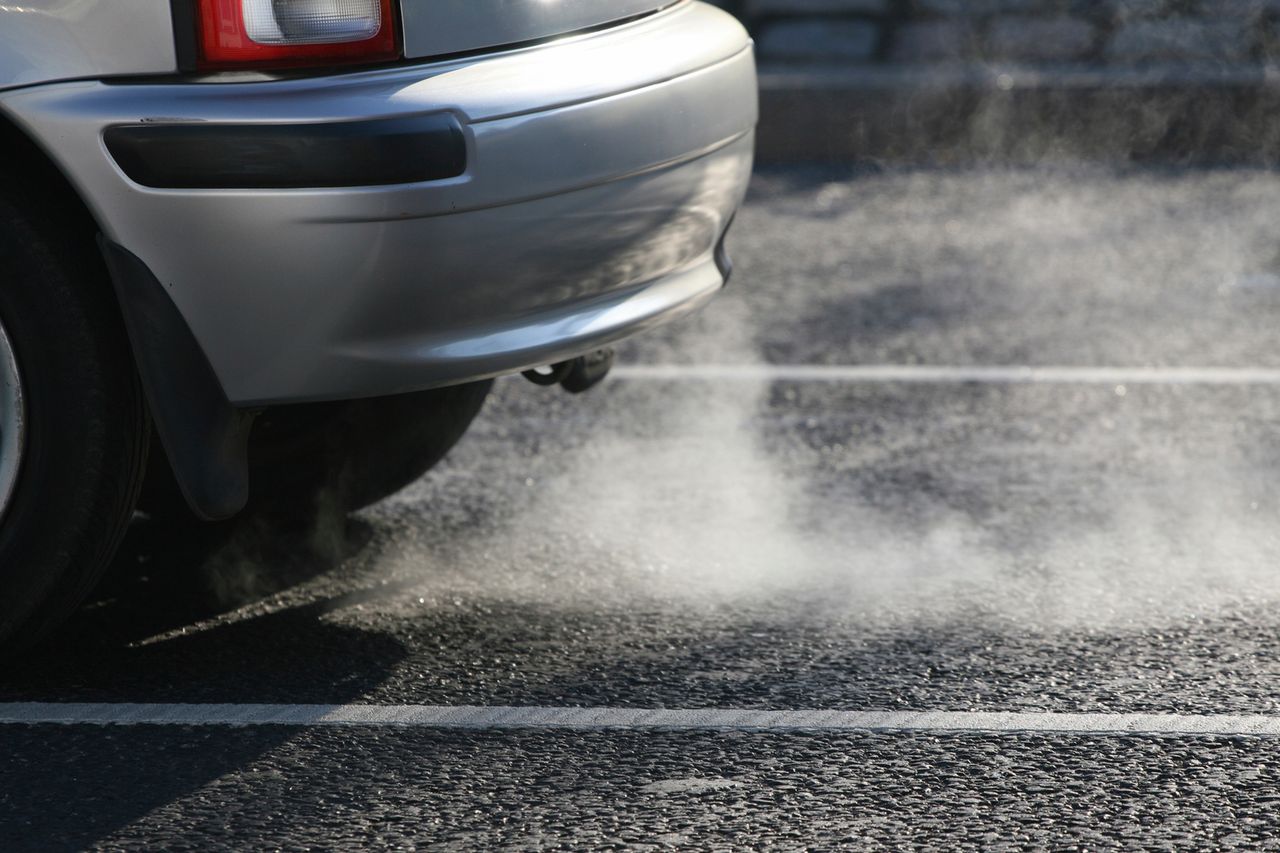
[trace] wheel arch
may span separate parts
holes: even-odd
[[[70,230],[71,244],[84,253],[84,260],[100,271],[102,282],[113,282],[112,297],[130,342],[131,368],[139,372],[149,403],[150,414],[165,450],[165,460],[196,515],[211,520],[229,517],[239,511],[247,500],[247,465],[244,448],[252,417],[231,407],[204,354],[181,315],[143,262],[106,238],[102,224],[58,163],[0,106],[0,181],[18,186],[37,209],[34,213]]]
[[[5,110],[0,103],[0,177],[11,183],[34,190],[29,196],[39,204],[40,213],[73,230],[77,245],[82,246],[86,253],[95,256],[105,275],[106,267],[95,247],[96,235],[102,231],[101,226],[79,192],[53,158]]]

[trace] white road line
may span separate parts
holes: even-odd
[[[104,725],[421,727],[456,730],[512,730],[516,729],[668,731],[841,732],[966,732],[1083,735],[1280,736],[1280,716],[920,711],[747,710],[725,709],[636,709],[624,708],[343,705],[58,703],[0,703],[0,725],[31,724]]]
[[[715,364],[651,364],[647,365],[621,365],[613,370],[612,376],[632,380],[797,381],[808,382],[1066,384],[1137,385],[1163,384],[1178,385],[1280,385],[1280,369],[1237,367],[1122,367],[883,365]]]

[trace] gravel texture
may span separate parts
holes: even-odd
[[[0,793],[0,831],[9,850],[130,849],[214,850],[242,848],[249,837],[257,848],[637,849],[816,848],[989,850],[1018,849],[1243,849],[1269,845],[1280,828],[1273,794],[1280,779],[1280,742],[1241,739],[1053,738],[1030,736],[824,736],[519,733],[464,735],[412,731],[102,730],[10,729],[0,733],[10,772],[22,773],[25,785]]]

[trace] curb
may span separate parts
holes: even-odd
[[[1272,66],[1195,67],[1186,65],[1132,69],[1035,68],[962,65],[939,67],[866,68],[763,65],[760,70],[761,119],[756,152],[760,163],[894,163],[898,164],[1025,163],[1078,160],[1193,165],[1273,165],[1280,161],[1280,69]]]

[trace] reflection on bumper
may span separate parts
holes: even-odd
[[[360,307],[350,306],[332,332],[337,345],[332,356],[348,386],[339,395],[377,385],[384,391],[405,390],[430,373],[435,384],[509,372],[565,359],[683,314],[703,304],[724,282],[716,250],[741,197],[741,190],[750,172],[752,140],[748,137],[697,161],[625,181],[529,203],[426,221],[427,227],[439,226],[438,254],[427,290],[392,275]]]

